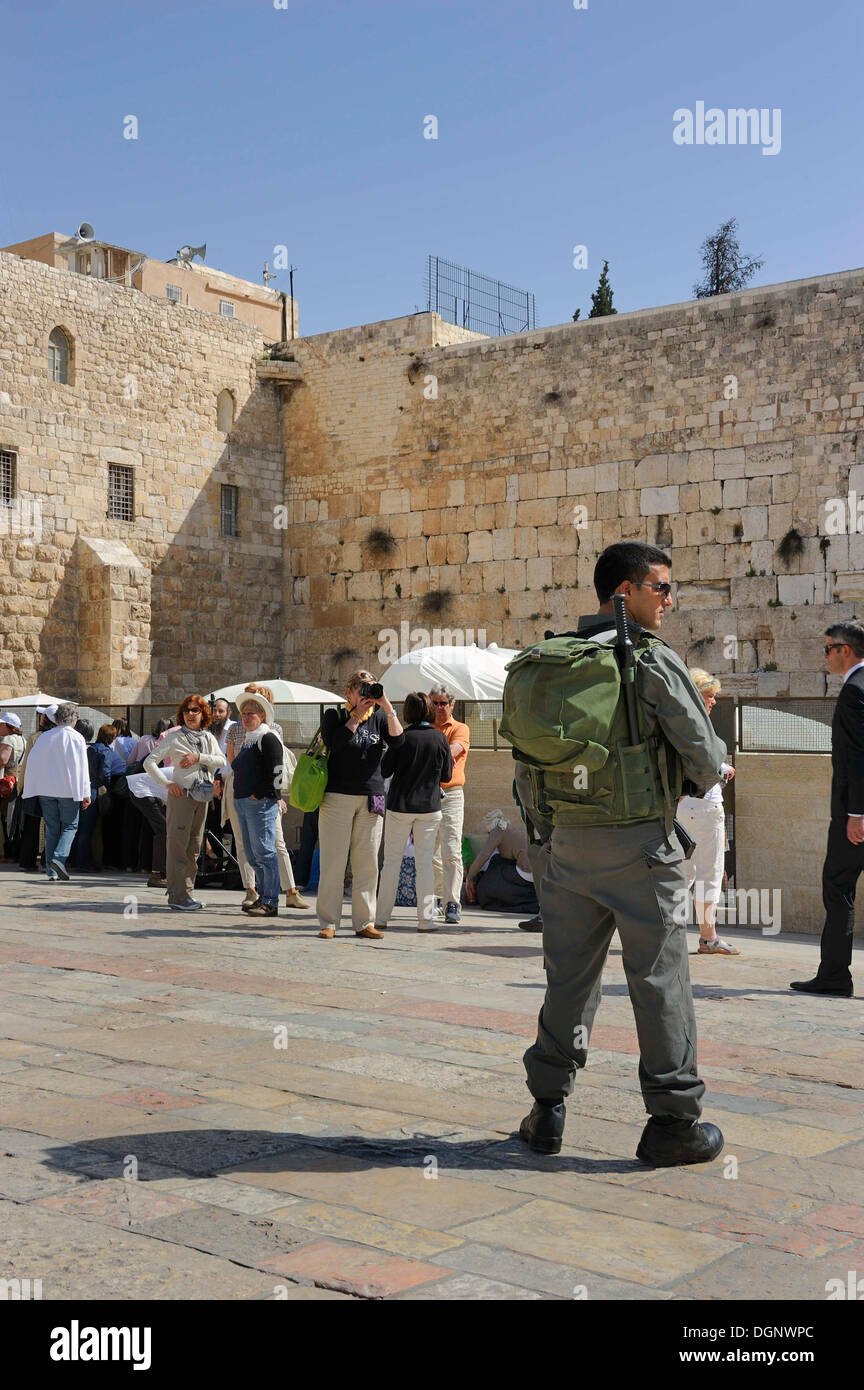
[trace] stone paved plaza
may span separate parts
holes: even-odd
[[[633,1157],[644,1117],[637,1081],[637,1046],[617,939],[610,954],[589,1063],[569,1104],[564,1150],[555,1158],[536,1157],[513,1136],[528,1106],[520,1055],[533,1034],[543,981],[540,938],[517,931],[517,919],[469,911],[461,928],[418,937],[409,909],[399,909],[383,942],[357,941],[348,929],[331,942],[318,940],[312,912],[253,926],[239,912],[240,894],[201,893],[209,907],[196,915],[169,914],[139,876],[106,874],[59,885],[5,865],[0,926],[2,982],[0,1077],[0,1278],[42,1279],[43,1299],[355,1299],[824,1300],[826,1280],[864,1269],[864,1070],[860,1000],[795,998],[786,985],[814,973],[817,941],[737,931],[740,959],[691,957],[708,1118],[726,1135],[726,1157],[703,1167],[649,1171]]]

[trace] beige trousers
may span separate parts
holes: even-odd
[[[435,904],[433,859],[441,818],[441,811],[419,814],[387,811],[384,832],[384,861],[378,893],[376,923],[386,925],[394,907],[403,855],[409,834],[413,832],[414,840],[417,909],[418,926],[425,926],[435,920]]]
[[[442,792],[441,815],[434,860],[435,893],[445,907],[448,902],[460,903],[464,871],[462,856],[462,836],[464,816],[464,787],[458,787]]]
[[[375,921],[377,883],[378,879],[378,852],[382,834],[382,818],[369,812],[367,795],[355,796],[326,792],[319,809],[320,878],[316,904],[318,918],[321,926],[339,927],[341,920],[346,866],[350,855],[352,874],[352,919],[354,931],[359,931]]]
[[[168,794],[166,810],[166,872],[169,903],[180,903],[193,895],[198,856],[202,845],[205,822],[210,803],[196,801],[185,791],[179,798]]]

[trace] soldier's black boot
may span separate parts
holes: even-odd
[[[530,1113],[520,1124],[519,1136],[536,1152],[548,1154],[556,1154],[560,1152],[565,1121],[565,1107],[563,1103],[542,1103],[536,1100]]]
[[[669,1166],[710,1161],[719,1155],[723,1148],[724,1139],[719,1127],[709,1123],[695,1123],[688,1125],[680,1121],[665,1122],[652,1117],[646,1125],[636,1152],[636,1157],[651,1166]]]

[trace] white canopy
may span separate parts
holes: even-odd
[[[493,645],[483,648],[473,646],[442,646],[421,648],[406,654],[387,668],[380,679],[389,700],[402,700],[410,691],[420,690],[427,691],[435,685],[446,685],[459,699],[494,702],[501,699],[506,675],[505,666],[518,652]]]
[[[341,704],[344,697],[321,688],[277,678],[271,679],[254,677],[239,683],[225,686],[212,692],[215,697],[235,701],[247,684],[253,683],[265,686],[273,691],[275,705],[293,704]]]
[[[2,702],[4,708],[20,708],[55,705],[64,703],[68,697],[58,697],[42,692],[34,693],[36,694],[6,700]]]

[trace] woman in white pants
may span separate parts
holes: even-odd
[[[384,834],[384,860],[377,897],[376,930],[385,930],[394,906],[403,854],[409,834],[414,838],[418,932],[437,931],[434,871],[434,857],[441,817],[441,783],[449,781],[452,774],[452,756],[446,735],[433,727],[434,713],[430,697],[421,691],[406,695],[403,711],[405,721],[404,742],[388,750],[383,759],[382,772],[385,779],[393,774],[387,796],[387,809]]]
[[[222,804],[222,825],[230,818],[241,878],[246,893],[240,908],[247,913],[259,903],[254,871],[245,854],[241,829],[233,797],[233,778],[230,767],[245,738],[245,731],[240,722],[231,727],[226,738],[226,754],[229,765],[223,772],[224,790]],[[279,867],[280,888],[286,895],[286,907],[307,910],[312,906],[301,897],[297,890],[290,858],[284,838],[281,819],[286,807],[284,802],[280,802],[280,812],[276,820],[276,851]],[[250,682],[243,693],[262,695],[273,706],[273,692],[268,688]],[[275,723],[271,729],[283,742],[281,729]],[[286,748],[284,757],[296,766],[296,761]]]
[[[740,955],[738,948],[717,936],[715,922],[724,868],[725,840],[725,817],[722,798],[722,783],[718,782],[702,797],[685,796],[678,803],[677,818],[697,844],[694,853],[687,863],[688,888],[692,891],[700,935],[698,954]],[[701,694],[709,716],[716,702],[716,697],[721,688],[719,680],[700,668],[689,668],[689,673]],[[734,768],[724,762],[722,769],[724,782],[734,777]]]

